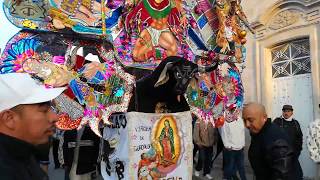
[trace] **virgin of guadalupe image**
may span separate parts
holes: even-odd
[[[179,160],[181,160],[181,139],[179,135],[179,130],[175,120],[174,116],[170,115],[166,115],[161,117],[158,121],[156,121],[152,130],[151,138],[150,142],[152,146],[148,151],[142,153],[138,169],[137,168],[138,177],[145,178],[150,175],[152,179],[159,179],[165,177],[170,173],[174,171],[179,165]]]
[[[170,120],[165,120],[164,122],[164,126],[159,137],[159,142],[161,146],[162,151],[161,156],[162,164],[167,165],[171,165],[173,162],[174,157],[175,159],[175,155],[174,138],[174,133],[169,121]]]

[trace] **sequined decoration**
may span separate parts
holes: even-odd
[[[79,104],[64,94],[62,94],[59,96],[54,100],[55,104],[59,110],[59,112],[63,113],[67,113],[70,117],[72,119],[77,119],[82,117],[84,112],[83,107]]]
[[[116,62],[113,66],[115,70],[115,74],[124,80],[123,86],[124,90],[125,90],[120,104],[111,104],[106,108],[102,109],[103,114],[102,115],[102,119],[106,124],[110,124],[109,119],[109,117],[112,113],[117,112],[126,112],[127,109],[129,104],[130,99],[131,99],[133,87],[135,83],[135,77],[125,72],[120,65]],[[114,52],[110,51],[107,51],[102,48],[98,50],[102,58],[106,61],[110,60],[111,58],[115,58],[114,56]],[[119,94],[120,96],[122,92],[120,90]],[[112,86],[111,82],[109,86]]]
[[[113,58],[113,53],[104,49],[99,46],[98,51],[102,58],[105,62],[105,67],[103,71],[97,71],[97,74],[91,79],[83,80],[85,79],[75,79],[70,82],[70,86],[75,94],[78,101],[84,105],[85,107],[83,111],[83,117],[78,128],[78,129],[88,124],[93,131],[100,137],[99,126],[101,120],[107,125],[112,124],[108,121],[110,115],[115,112],[126,112],[131,96],[132,90],[135,83],[134,77],[124,71],[121,66],[116,63]],[[109,72],[108,76],[104,76],[101,74],[105,74]],[[92,98],[88,98],[90,94],[92,94]]]
[[[19,33],[12,38],[7,45],[4,54],[1,58],[0,69],[1,73],[18,72],[22,72],[33,73],[33,69],[46,74],[41,74],[41,83],[48,85],[48,89],[56,83],[48,83],[52,80],[56,80],[55,82],[60,83],[63,78],[67,77],[61,86],[68,86],[68,90],[62,95],[55,100],[56,109],[59,111],[60,121],[57,123],[58,127],[65,129],[78,128],[88,124],[94,132],[98,134],[97,127],[101,121],[107,124],[111,124],[108,121],[110,115],[114,112],[126,112],[132,92],[132,88],[135,83],[134,77],[129,74],[125,73],[121,66],[116,63],[113,50],[112,48],[106,49],[100,44],[89,41],[70,39],[56,35],[52,36],[62,41],[64,45],[57,53],[54,49],[58,45],[46,44],[46,39],[38,33],[33,33]],[[97,50],[96,55],[100,61],[92,64],[87,72],[86,67],[91,63],[82,64],[80,59],[85,58],[80,55],[75,55],[80,47],[87,48],[93,47]],[[28,68],[29,72],[22,68],[23,65]],[[88,72],[93,76],[85,76]],[[65,56],[60,52],[66,52]],[[77,46],[72,50],[73,46]]]
[[[188,87],[186,96],[192,113],[202,120],[211,122],[214,126],[214,124],[221,126],[224,121],[230,122],[238,119],[238,117],[240,114],[243,103],[243,88],[240,74],[236,66],[231,63],[221,65],[217,71],[209,73],[205,76],[201,75],[198,79],[196,85],[192,84],[192,85]]]
[[[103,109],[103,113],[102,118],[104,122],[104,123],[109,124],[110,122],[108,120],[110,115],[115,112],[124,112],[126,111],[130,100],[132,95],[132,88],[133,86],[129,84],[130,85],[126,85],[127,87],[126,86],[127,91],[125,92],[124,93],[121,104],[116,104],[108,106],[108,108]],[[133,81],[134,78],[126,73],[122,71],[123,74],[122,75],[133,83],[135,81]],[[133,79],[131,79],[132,77]]]
[[[55,124],[58,129],[66,130],[70,130],[77,129],[80,124],[82,118],[72,119],[70,118],[68,114],[61,114],[60,116],[59,114],[58,120]]]

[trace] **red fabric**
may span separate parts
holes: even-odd
[[[84,57],[77,55],[76,58],[76,63],[74,69],[75,70],[77,70],[83,67],[85,59],[84,58]]]
[[[155,0],[147,0],[151,7],[152,7],[157,10],[160,10],[169,5],[170,1],[168,0],[164,0],[160,3],[155,2]]]
[[[171,161],[172,159],[171,147],[170,140],[168,137],[164,137],[162,140],[163,150],[163,154],[164,158],[163,156],[164,160],[166,160]]]
[[[141,31],[144,29],[143,24],[146,27],[150,26],[150,25],[153,21],[153,20],[149,14],[144,6],[143,1],[140,1],[137,6],[135,6],[133,10],[127,14],[126,18],[125,19],[125,27],[128,33],[132,31],[133,23],[140,22],[140,27],[138,27],[140,30]],[[179,12],[177,8],[172,8],[171,11],[168,16],[168,25],[171,26],[180,26],[180,17]],[[167,4],[164,3],[170,3],[168,2],[170,1],[166,0],[161,3],[161,7],[155,6],[153,8],[157,9],[161,8]],[[149,0],[150,5],[156,5],[154,1],[155,0]]]
[[[69,86],[68,87],[64,92],[64,94],[68,96],[69,98],[74,99],[75,98],[75,94],[74,96],[73,92]]]
[[[74,68],[72,69],[76,71],[79,69],[83,67],[85,59],[83,56],[76,55],[76,63]],[[68,90],[63,91],[65,92],[63,93],[72,99],[76,98],[75,97],[74,93],[73,92],[69,86],[67,89]]]
[[[139,163],[139,169],[144,166],[148,166],[152,163],[147,159],[141,159]]]

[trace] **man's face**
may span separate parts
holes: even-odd
[[[53,125],[57,120],[57,116],[52,110],[49,103],[40,103],[42,104],[25,105],[21,105],[22,107],[20,111],[16,113],[17,119],[15,122],[15,128],[14,130],[17,136],[22,140],[35,145],[39,144],[43,144],[49,141],[48,140],[49,136],[53,135],[55,126]]]
[[[251,133],[255,134],[259,133],[262,128],[264,125],[266,121],[266,117],[267,118],[265,114],[261,112],[257,109],[253,107],[246,107],[248,108],[244,108],[242,113],[242,117],[244,121],[246,128],[248,128]]]
[[[286,119],[290,118],[293,114],[293,111],[291,110],[283,110],[282,113],[283,117]]]

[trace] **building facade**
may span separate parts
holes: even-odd
[[[242,5],[252,26],[256,33],[253,35],[248,33],[246,68],[243,73],[243,79],[246,95],[246,101],[256,101],[265,105],[269,117],[273,119],[281,115],[281,109],[284,104],[292,104],[294,108],[294,116],[300,123],[304,135],[303,151],[300,157],[300,162],[304,172],[305,179],[316,179],[319,168],[310,158],[306,145],[306,136],[309,123],[320,116],[319,103],[320,105],[320,54],[320,0],[260,0],[255,2],[251,1],[243,1]]]

